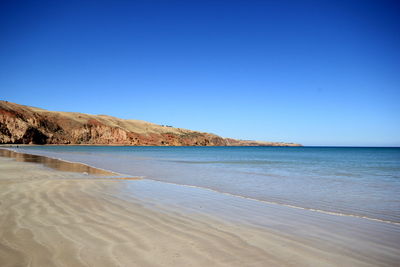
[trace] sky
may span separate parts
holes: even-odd
[[[94,114],[105,114],[127,119],[137,119],[189,129],[210,132],[226,137],[257,140],[293,142],[306,145],[349,146],[400,146],[400,2],[379,0],[341,1],[152,1],[22,1],[3,0],[0,4],[0,99],[57,111],[70,111]]]

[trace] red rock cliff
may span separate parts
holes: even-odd
[[[104,115],[90,115],[81,113],[48,111],[43,109],[21,105],[5,101],[0,101],[0,144],[91,144],[124,145],[144,145],[167,146],[222,146],[237,145],[241,146],[248,145],[289,146],[296,146],[296,144],[252,141],[246,141],[227,138],[223,138],[214,134],[199,132],[190,130],[159,125],[143,121],[135,120],[126,120]]]

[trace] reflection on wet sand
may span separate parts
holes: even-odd
[[[14,151],[4,149],[0,149],[0,156],[12,158],[19,162],[25,162],[38,163],[42,164],[47,167],[58,170],[62,171],[83,173],[87,173],[88,175],[111,176],[120,176],[117,174],[112,172],[99,169],[85,165],[85,164],[69,162],[42,156],[14,152]]]

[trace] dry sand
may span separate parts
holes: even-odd
[[[129,198],[117,196],[123,185],[139,181],[120,181],[113,179],[98,179],[94,176],[80,173],[57,171],[36,163],[19,162],[12,158],[0,157],[0,266],[97,266],[284,266],[395,266],[400,263],[398,239],[400,227],[382,225],[384,237],[369,235],[367,227],[353,238],[328,229],[323,230],[317,239],[306,230],[297,236],[286,230],[283,224],[271,228],[230,221],[196,212],[177,212],[166,207],[151,208],[140,199],[133,196]],[[324,229],[324,219],[308,219]],[[296,210],[290,220],[286,220],[286,227],[290,231],[291,220],[296,221]],[[350,225],[349,233],[358,228]],[[275,215],[268,214],[273,222]],[[306,224],[307,216],[301,219]],[[374,222],[369,222],[365,225],[378,224]],[[392,240],[385,235],[393,236]],[[285,220],[284,216],[279,220]]]

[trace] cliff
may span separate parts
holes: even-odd
[[[300,146],[296,144],[240,140],[220,137],[214,134],[195,131],[156,124],[138,120],[126,120],[104,115],[93,115],[71,112],[61,112],[49,111],[39,108],[21,105],[5,101],[0,101],[0,144],[92,144],[115,145],[139,145],[170,146]]]

